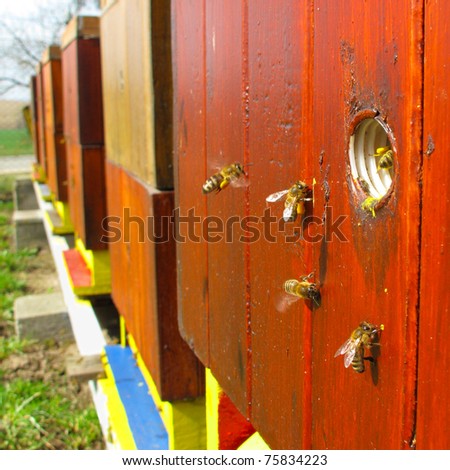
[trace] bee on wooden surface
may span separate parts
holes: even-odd
[[[282,285],[282,287],[275,297],[274,301],[276,310],[282,313],[288,310],[290,307],[301,299],[306,300],[312,300],[320,308],[321,297],[319,287],[314,283],[309,281],[314,274],[314,271],[308,275],[302,276],[298,279],[292,279],[285,281]]]
[[[370,196],[369,196],[362,202],[361,207],[364,211],[371,213],[374,219],[376,217],[375,208],[381,198],[377,198]]]
[[[364,360],[374,361],[372,357],[364,357],[364,351],[380,344],[376,342],[380,332],[384,330],[384,325],[377,326],[364,321],[351,333],[350,338],[337,350],[334,356],[344,355],[344,365],[347,369],[351,363],[353,370],[359,373],[363,373],[365,370]]]
[[[242,176],[246,174],[242,164],[237,162],[232,164],[225,166],[220,171],[209,177],[203,185],[202,190],[203,194],[207,194],[214,191],[219,192],[225,188],[231,183],[238,180]]]
[[[377,171],[384,169],[384,170],[388,170],[393,167],[393,161],[394,153],[390,146],[386,146],[384,147],[380,147],[376,149],[376,153],[372,156],[379,157],[378,163],[377,166]]]
[[[284,282],[283,288],[286,293],[296,297],[304,299],[311,300],[318,306],[320,305],[320,292],[316,284],[308,281],[312,277],[313,273],[311,273],[307,276],[302,276],[299,280],[295,279],[291,279]]]
[[[311,198],[306,198],[309,188],[303,181],[298,181],[287,189],[273,193],[266,198],[266,202],[276,202],[286,195],[285,202],[285,208],[283,212],[283,218],[285,222],[294,222],[299,214],[303,214],[305,210],[304,205],[304,201],[311,201]]]

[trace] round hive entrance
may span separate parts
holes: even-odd
[[[395,152],[390,137],[390,132],[386,124],[377,118],[365,118],[357,125],[353,134],[350,138],[349,149],[349,156],[352,175],[354,180],[367,195],[374,198],[380,199],[387,194],[392,185],[395,168]]]

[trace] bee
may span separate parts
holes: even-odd
[[[364,360],[369,360],[373,361],[373,357],[364,357],[364,350],[379,345],[376,341],[380,332],[384,330],[384,325],[377,326],[364,321],[351,333],[350,338],[337,350],[334,356],[344,355],[344,365],[347,369],[351,363],[353,370],[359,373],[363,373],[365,370]]]
[[[393,152],[394,151],[390,150],[383,154],[378,162],[377,170],[379,171],[383,169],[388,170],[392,168],[393,166]]]
[[[273,193],[266,198],[266,202],[276,202],[284,196],[286,196],[285,203],[285,208],[283,212],[283,218],[285,222],[291,222],[295,221],[298,215],[304,213],[304,201],[311,201],[311,198],[306,198],[309,188],[303,181],[297,181],[288,189]]]
[[[377,171],[384,169],[384,170],[388,170],[393,167],[393,156],[394,154],[391,148],[391,146],[384,146],[386,147],[381,147],[377,148],[375,153],[373,156],[381,158],[378,160]]]
[[[286,293],[299,298],[312,300],[318,307],[320,304],[320,292],[316,284],[308,281],[312,277],[313,273],[312,273],[307,276],[302,276],[300,280],[294,279],[288,280],[284,282],[283,288]]]
[[[242,164],[237,162],[223,167],[220,171],[209,177],[203,185],[202,190],[203,194],[207,194],[214,191],[219,192],[225,188],[232,182],[238,180],[242,175],[246,175]]]
[[[367,181],[360,177],[358,177],[356,178],[361,188],[365,194],[370,195],[370,189],[369,185]]]
[[[381,198],[377,198],[370,196],[369,196],[362,202],[361,207],[364,211],[371,213],[374,219],[376,217],[375,210],[375,206],[377,205]]]

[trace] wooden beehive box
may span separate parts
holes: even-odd
[[[447,109],[448,75],[443,72],[448,61],[442,50],[436,55],[433,48],[449,40],[443,13],[435,0],[424,5],[407,2],[316,1],[312,10],[308,1],[289,1],[274,5],[266,1],[234,2],[193,0],[174,4],[174,121],[176,206],[184,217],[191,211],[217,228],[214,240],[188,238],[177,245],[179,314],[182,336],[217,379],[221,387],[273,449],[350,449],[449,448],[449,438],[443,427],[450,407],[438,399],[446,394],[450,350],[445,343],[437,349],[435,339],[449,333],[449,298],[445,273],[449,270],[446,183],[442,175],[448,167]],[[376,143],[386,139],[395,152],[391,186],[377,200],[374,212],[361,208],[368,196],[358,175],[365,162],[354,163],[350,154],[366,155],[360,130],[375,125],[366,165],[372,165]],[[378,361],[361,375],[344,367],[342,356],[333,358],[336,351],[362,320],[384,325]],[[266,196],[289,187],[297,180],[304,180],[312,190],[313,201],[307,204],[307,222],[278,224],[283,212],[283,200],[267,209]],[[247,165],[247,187],[228,187],[217,195],[201,195],[202,184],[219,167],[237,161]],[[283,282],[310,274],[321,290],[322,303],[283,300]],[[368,177],[378,181],[376,164]],[[423,33],[427,67],[423,69]]]
[[[131,2],[119,0],[115,2],[106,2],[101,19],[103,92],[105,116],[106,144],[108,151],[108,159],[128,169],[147,183],[160,190],[173,189],[171,100],[172,94],[170,44],[170,2],[139,0]]]
[[[106,214],[106,197],[104,159],[104,137],[103,122],[101,68],[99,28],[99,17],[80,16],[72,18],[62,37],[62,59],[64,114],[64,129],[68,166],[68,191],[70,211],[76,234],[81,238],[86,249],[93,250],[106,249],[106,244],[101,241],[102,230],[101,223]]]
[[[40,162],[41,158],[40,156],[39,139],[38,116],[37,115],[37,79],[36,75],[33,75],[30,80],[31,105],[31,128],[34,151],[37,161]]]
[[[43,90],[42,70],[41,63],[39,63],[36,68],[36,73],[35,88],[34,86],[35,93],[33,102],[35,103],[34,114],[36,122],[35,145],[35,150],[38,164],[45,176],[47,169],[46,157],[45,136],[44,107]]]
[[[170,26],[170,6],[169,2],[136,0],[132,2],[120,1],[104,2],[101,20],[101,44],[107,177],[108,215],[113,228],[112,236],[119,227],[120,237],[109,242],[112,278],[112,296],[117,307],[157,388],[161,399],[171,401],[202,396],[204,392],[204,368],[179,335],[177,319],[175,242],[172,234],[163,244],[148,237],[147,228],[149,224],[162,229],[173,215],[172,166],[171,112],[170,49],[170,36],[165,36],[160,28]]]
[[[57,201],[67,202],[67,167],[63,120],[62,74],[61,65],[61,52],[59,46],[51,46],[44,51],[41,62],[42,66],[42,80],[45,134],[45,148],[46,168],[49,188]]]
[[[114,302],[125,321],[128,332],[132,335],[143,360],[157,387],[161,399],[170,401],[201,396],[204,392],[203,368],[180,336],[177,323],[175,241],[173,237],[171,219],[173,208],[173,193],[159,191],[144,183],[119,166],[107,161],[107,185],[114,190],[108,192],[108,211],[111,224],[109,233],[112,277],[112,295]]]

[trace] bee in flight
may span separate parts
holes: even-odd
[[[308,281],[312,277],[313,273],[311,273],[307,276],[303,276],[299,279],[301,280],[293,279],[285,281],[283,286],[286,293],[299,298],[311,300],[318,306],[320,305],[320,292],[316,284]]]
[[[393,159],[394,153],[390,146],[381,147],[377,148],[375,154],[372,156],[379,158],[377,166],[377,171],[386,170],[390,170],[393,166]]]
[[[304,202],[313,200],[310,198],[306,198],[309,188],[303,181],[297,181],[288,189],[273,193],[266,198],[266,202],[276,202],[286,195],[285,202],[285,208],[283,212],[283,218],[285,222],[291,222],[295,221],[298,215],[304,213]]]
[[[365,370],[364,360],[374,361],[373,357],[364,357],[364,350],[369,349],[374,346],[379,346],[379,343],[376,342],[380,332],[384,330],[384,325],[377,326],[364,321],[351,333],[350,338],[337,350],[334,356],[344,355],[344,364],[347,369],[351,363],[353,370],[359,373],[363,373]]]
[[[241,176],[246,174],[244,171],[243,165],[237,162],[223,167],[220,171],[209,177],[203,185],[202,190],[203,194],[207,194],[214,191],[219,192],[225,188],[231,183],[238,180]]]

